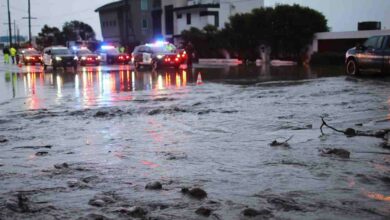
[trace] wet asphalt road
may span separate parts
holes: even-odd
[[[320,133],[321,117],[325,117],[329,124],[341,129],[352,128],[363,131],[374,131],[390,127],[390,80],[387,76],[354,78],[344,76],[342,68],[252,67],[225,67],[197,66],[190,70],[160,70],[156,72],[146,69],[135,71],[129,66],[94,67],[80,68],[77,73],[71,71],[45,72],[39,67],[11,67],[0,64],[0,146],[2,150],[0,157],[0,219],[98,219],[127,219],[131,218],[156,219],[386,219],[390,214],[390,151],[381,147],[382,139],[370,137],[349,137],[325,128],[325,136]],[[341,148],[350,151],[350,159],[320,154],[323,148]],[[184,188],[198,188],[207,191],[207,198],[198,199],[180,191]],[[163,185],[161,190],[145,189],[146,184],[157,180]],[[269,146],[274,139],[280,142],[292,136],[288,146]],[[211,213],[197,211],[202,206]]]

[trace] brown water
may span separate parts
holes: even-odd
[[[2,151],[0,158],[0,219],[28,218],[37,219],[75,219],[83,217],[93,218],[97,216],[115,219],[129,219],[128,213],[121,208],[140,206],[148,213],[142,217],[148,219],[208,219],[194,213],[201,205],[212,210],[211,219],[256,219],[243,216],[242,211],[247,208],[266,209],[271,213],[257,216],[257,219],[385,219],[390,215],[390,152],[380,147],[382,140],[370,137],[349,138],[327,129],[325,135],[320,134],[321,116],[336,127],[344,129],[350,127],[363,131],[389,128],[390,80],[384,76],[376,77],[351,78],[344,76],[342,68],[316,68],[308,69],[293,67],[266,68],[256,67],[228,67],[220,68],[200,67],[185,71],[166,70],[155,72],[144,70],[137,72],[125,66],[85,68],[76,73],[64,71],[44,73],[40,67],[12,68],[2,65],[0,73],[0,135],[9,141],[0,144]],[[326,147],[346,149],[351,152],[350,159],[322,156],[319,151]],[[200,187],[208,193],[207,199],[198,200],[180,192],[182,187]],[[20,192],[28,198],[29,210],[12,209],[12,203]],[[291,136],[290,147],[272,147],[268,144],[276,139],[280,141]],[[146,183],[160,180],[163,190],[145,190]],[[99,207],[89,204],[92,199],[104,195],[109,198]],[[59,163],[67,163],[68,167],[53,167]]]

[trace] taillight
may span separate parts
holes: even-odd
[[[131,57],[127,55],[126,58],[127,59],[129,59]]]

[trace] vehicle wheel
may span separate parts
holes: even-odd
[[[153,70],[157,70],[158,66],[158,65],[157,61],[153,61],[152,64],[152,68]]]
[[[347,61],[346,69],[346,73],[349,75],[350,75],[354,76],[359,75],[359,71],[358,66],[355,60],[353,59],[351,59]]]

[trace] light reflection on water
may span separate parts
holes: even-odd
[[[55,73],[45,73],[34,68],[26,68],[30,72],[22,73],[12,73],[7,72],[5,75],[5,84],[12,88],[12,98],[25,97],[28,109],[46,108],[47,103],[42,103],[42,100],[51,99],[54,103],[59,104],[67,97],[73,97],[79,100],[80,104],[85,107],[95,105],[99,102],[105,103],[115,101],[132,100],[132,92],[143,90],[148,91],[162,91],[168,89],[181,89],[187,86],[187,72],[183,70],[149,71],[137,72],[129,68],[122,67],[118,70],[110,71],[103,71],[101,67],[97,68],[93,68],[87,67],[76,73],[59,72]]]
[[[26,98],[26,102],[29,109],[44,108],[52,104],[64,104],[65,100],[71,100],[76,99],[75,106],[85,107],[99,105],[108,105],[112,102],[123,101],[130,101],[134,99],[134,94],[142,94],[135,91],[151,91],[153,95],[158,95],[167,90],[174,90],[188,88],[188,85],[201,85],[205,82],[250,83],[278,80],[295,80],[340,75],[340,69],[324,68],[310,69],[312,68],[286,67],[280,67],[276,68],[267,66],[263,67],[252,67],[248,66],[230,67],[204,67],[200,66],[194,69],[182,70],[167,69],[163,70],[153,71],[146,69],[140,71],[136,71],[129,66],[119,66],[109,67],[105,66],[93,67],[82,67],[77,73],[60,70],[55,72],[51,71],[44,72],[41,67],[29,67],[21,68],[15,73],[5,72],[5,81],[0,81],[0,91],[2,95],[0,101],[4,101],[14,98]],[[200,77],[203,81],[201,83],[197,82]]]

